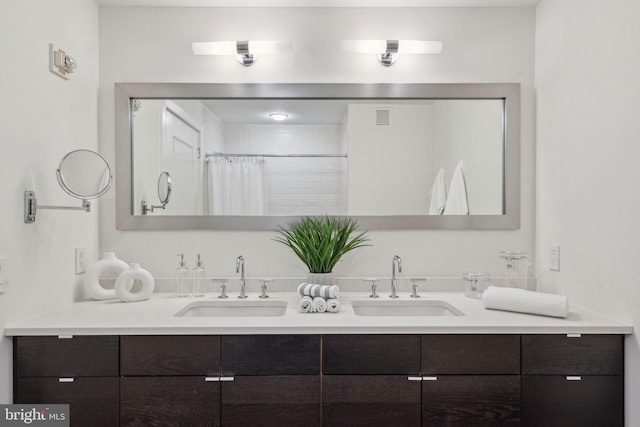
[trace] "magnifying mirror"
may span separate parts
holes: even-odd
[[[35,223],[37,209],[68,210],[79,210],[90,211],[90,199],[98,198],[107,192],[112,185],[113,175],[107,162],[99,153],[85,149],[78,149],[70,152],[63,157],[56,172],[58,182],[65,192],[72,196],[82,200],[82,207],[38,205],[35,191],[24,191],[24,223]]]
[[[164,209],[169,202],[172,190],[172,183],[170,173],[164,170],[159,176],[157,185],[158,197],[159,197],[160,205],[158,206],[153,205],[149,206],[147,204],[143,199],[141,202],[141,209],[142,215],[146,215],[150,212],[153,213],[155,209]]]
[[[58,180],[63,190],[74,197],[85,200],[95,199],[108,191],[112,183],[112,175],[108,164],[104,158],[99,154],[90,150],[81,149],[73,151],[64,156],[56,172]]]

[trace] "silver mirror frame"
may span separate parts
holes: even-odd
[[[116,172],[119,177],[116,184],[116,229],[121,230],[276,230],[280,226],[300,217],[294,216],[144,216],[134,215],[134,205],[131,181],[133,173],[132,138],[132,121],[133,103],[135,99],[197,99],[212,98],[227,99],[246,98],[337,99],[378,99],[382,98],[411,99],[435,98],[440,99],[502,99],[504,103],[503,125],[504,129],[503,215],[413,215],[357,216],[361,228],[371,230],[432,229],[519,229],[520,222],[520,83],[420,84],[240,84],[198,83],[115,83]]]

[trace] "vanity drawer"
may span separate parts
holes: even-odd
[[[90,376],[119,376],[118,336],[75,336],[71,338],[59,338],[55,336],[29,336],[27,337],[14,337],[14,343],[15,365],[14,369],[17,377],[67,377]]]
[[[623,335],[583,335],[576,337],[572,337],[565,335],[522,335],[522,374],[552,375],[621,375],[623,371]]]
[[[418,374],[420,370],[420,336],[416,335],[324,335],[323,340],[323,374],[364,374],[373,375],[386,374],[390,375],[399,374]]]
[[[567,426],[594,427],[606,426],[611,427],[624,425],[624,391],[623,378],[619,376],[580,376],[573,379],[557,375],[523,375],[522,380],[522,425],[526,427],[563,427]]]
[[[68,378],[62,381],[54,377],[30,378],[15,378],[14,403],[35,404],[69,404],[70,414],[70,427],[101,426],[108,427],[117,426],[119,422],[119,377],[88,377]],[[36,422],[32,425],[40,424]]]
[[[125,376],[170,375],[216,375],[220,373],[220,336],[203,336],[177,335],[175,336],[122,336],[120,342],[121,374]]]
[[[421,340],[421,366],[423,374],[520,374],[520,335],[422,335]]]
[[[316,335],[231,335],[221,337],[221,358],[222,372],[223,376],[246,375],[316,375],[320,373],[320,336]]]

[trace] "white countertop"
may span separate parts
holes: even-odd
[[[385,334],[552,334],[576,333],[591,334],[629,334],[633,332],[633,327],[572,305],[567,319],[484,309],[481,300],[468,298],[459,292],[423,292],[420,300],[439,300],[447,302],[462,312],[463,316],[360,316],[355,314],[350,302],[354,300],[370,300],[367,293],[341,293],[342,310],[337,313],[299,313],[298,308],[298,295],[293,292],[273,292],[268,301],[288,301],[285,315],[269,317],[178,317],[174,315],[188,304],[197,301],[220,301],[216,296],[179,298],[167,293],[154,293],[151,299],[140,302],[124,303],[117,300],[76,302],[7,326],[3,333],[8,336],[47,335],[158,335],[183,334],[187,335],[206,334],[327,334],[366,333]],[[412,300],[407,293],[402,293],[395,301]],[[259,301],[257,294],[251,293],[245,301]],[[229,293],[229,301],[238,301],[236,293]],[[385,293],[378,300],[390,300]]]

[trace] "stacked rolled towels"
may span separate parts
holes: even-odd
[[[340,311],[341,305],[339,299],[339,290],[338,286],[317,285],[313,284],[303,283],[298,286],[298,293],[301,297],[299,303],[299,311],[303,313],[324,313],[322,312],[336,313]]]
[[[490,286],[483,292],[482,299],[485,308],[550,316],[566,318],[568,314],[569,304],[567,297],[563,295],[536,292],[513,288]]]

